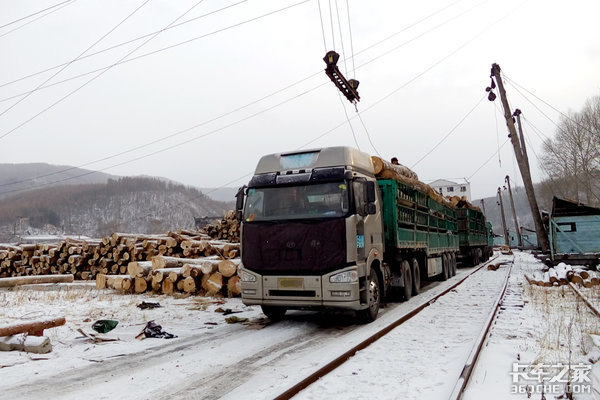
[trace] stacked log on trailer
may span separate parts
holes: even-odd
[[[376,156],[371,156],[375,176],[378,178],[391,179],[407,184],[418,189],[438,201],[454,208],[445,197],[441,195],[430,186],[423,182],[419,181],[417,174],[409,168],[403,165],[397,164],[393,164]]]

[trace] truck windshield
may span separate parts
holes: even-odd
[[[340,217],[346,215],[349,209],[349,201],[348,188],[346,182],[330,182],[309,185],[281,187],[253,188],[248,189],[247,199],[244,216],[245,222],[260,221],[267,221],[289,219],[325,218]]]

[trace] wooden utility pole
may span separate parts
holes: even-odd
[[[501,210],[501,217],[503,229],[503,232],[506,246],[510,246],[509,237],[505,219],[505,216],[503,204],[501,189],[499,186],[497,191],[499,202],[499,203]]]
[[[536,198],[530,172],[529,165],[526,158],[524,147],[525,143],[520,140],[516,130],[513,118],[510,109],[500,72],[501,72],[500,65],[493,63],[490,74],[494,77],[497,84],[504,111],[506,123],[509,131],[509,136],[513,145],[516,159],[519,167],[530,206],[535,226],[539,244],[543,252],[548,252],[550,249],[547,233],[544,228]]]
[[[507,183],[511,205],[514,221],[514,223],[517,235],[518,241],[518,247],[522,248],[523,246],[522,238],[519,227],[518,220],[515,207],[510,183],[510,179],[508,175],[505,178],[506,183]]]

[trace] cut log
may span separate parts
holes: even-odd
[[[377,175],[385,170],[392,171],[399,175],[407,177],[411,179],[418,180],[418,177],[416,173],[407,167],[403,166],[404,165],[393,164],[376,156],[371,157],[374,169],[374,173]]]
[[[162,282],[162,293],[165,294],[172,294],[174,291],[174,281],[173,281],[170,279],[164,279]]]
[[[231,296],[229,297],[240,295],[242,290],[241,285],[241,281],[239,276],[235,275],[228,279],[227,284],[227,288],[228,296]]]
[[[571,279],[571,282],[575,284],[583,284],[584,280],[583,279],[578,273],[574,273]]]
[[[223,260],[219,262],[218,267],[218,271],[225,277],[231,277],[237,273],[237,265],[233,262],[229,260]]]
[[[134,280],[134,291],[137,293],[141,293],[145,292],[148,288],[148,284],[147,280],[143,277],[135,277]]]
[[[5,336],[10,336],[22,333],[27,333],[34,336],[43,336],[43,330],[63,325],[67,322],[64,317],[57,318],[46,320],[19,323],[17,324],[0,326],[0,337]]]
[[[44,336],[15,335],[13,336],[0,337],[0,351],[11,351],[15,350],[39,354],[45,354],[51,352],[52,346],[49,338]]]
[[[211,274],[207,280],[203,282],[202,287],[206,290],[208,295],[214,295],[222,289],[223,285],[223,277],[221,273],[217,272]]]
[[[186,263],[197,264],[203,261],[200,259],[191,259],[185,258],[171,257],[162,255],[158,255],[152,258],[152,263],[153,269],[168,268],[182,267]]]
[[[44,275],[30,276],[20,277],[0,278],[0,287],[11,287],[28,284],[55,283],[70,283],[74,281],[74,276],[71,274],[67,274],[65,275]]]
[[[200,267],[202,274],[206,275],[210,275],[213,273],[217,271],[220,260],[216,260],[212,259],[209,260],[205,259],[202,263]]]
[[[534,279],[530,277],[526,274],[524,274],[524,276],[527,282],[531,285],[537,285],[537,281]]]
[[[552,268],[548,271],[549,276],[549,280],[552,284],[557,283],[559,279],[558,278],[557,272]]]
[[[105,274],[97,274],[96,279],[96,288],[99,289],[105,289],[107,286],[107,278]]]
[[[191,277],[188,277],[183,280],[183,291],[187,293],[195,293],[197,289],[196,283],[195,279]]]
[[[133,261],[128,263],[127,269],[127,273],[133,278],[147,276],[152,270],[152,261]]]

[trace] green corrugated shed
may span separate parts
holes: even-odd
[[[577,254],[600,253],[600,209],[588,206],[583,204],[568,200],[554,197],[553,202],[553,208],[550,220],[550,229],[551,245],[553,254]]]

